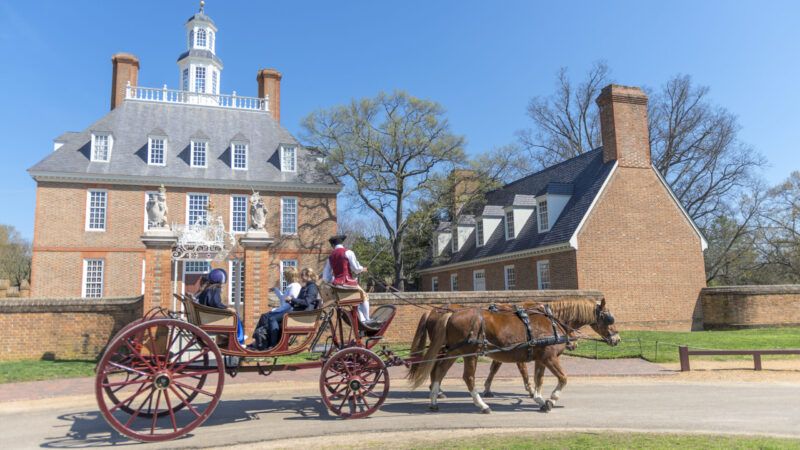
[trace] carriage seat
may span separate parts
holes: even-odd
[[[363,331],[366,336],[371,337],[376,335],[384,328],[384,324],[392,319],[396,313],[396,307],[393,305],[384,305],[377,308],[371,315],[371,319],[369,323],[359,320],[359,329]],[[350,316],[344,313],[342,317],[347,324],[351,326],[350,320]]]
[[[235,312],[225,309],[220,309],[202,305],[193,301],[189,295],[182,296],[177,294],[173,295],[182,303],[187,316],[187,321],[192,324],[201,327],[212,327],[216,328],[223,327],[229,327],[236,331],[238,318]]]

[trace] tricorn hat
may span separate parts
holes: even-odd
[[[329,239],[329,243],[333,246],[339,245],[343,243],[347,238],[347,236],[342,234],[338,235],[335,235]]]

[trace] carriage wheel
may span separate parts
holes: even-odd
[[[359,418],[366,417],[378,410],[387,397],[390,385],[388,371],[384,363],[375,353],[363,348],[348,348],[334,354],[323,366],[320,381],[320,391],[325,404],[331,412],[344,418]]]
[[[162,441],[176,438],[186,434],[204,422],[211,414],[219,401],[224,383],[224,365],[218,348],[211,338],[196,326],[174,319],[156,319],[143,322],[125,330],[112,341],[97,367],[95,390],[99,408],[107,422],[121,434],[140,441]]]

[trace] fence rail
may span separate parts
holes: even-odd
[[[242,109],[258,111],[269,111],[269,99],[265,98],[238,96],[235,92],[231,95],[202,93],[179,90],[167,89],[165,85],[163,88],[152,88],[136,86],[131,86],[129,83],[126,87],[126,99],[131,100],[154,102],[173,103],[192,104],[234,109]]]
[[[754,369],[758,371],[762,370],[762,364],[761,355],[800,355],[800,349],[778,349],[756,350],[713,350],[709,349],[693,350],[686,346],[679,346],[679,357],[682,372],[690,371],[690,367],[689,356],[699,356],[720,355],[724,356],[733,355],[753,355]]]

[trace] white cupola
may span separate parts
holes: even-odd
[[[209,96],[196,96],[200,104],[219,102],[212,97],[220,93],[221,72],[223,68],[222,62],[216,55],[215,50],[217,29],[212,19],[204,13],[204,1],[200,1],[200,10],[186,21],[187,50],[179,56],[177,63],[180,71],[181,90],[201,94],[209,94]]]

